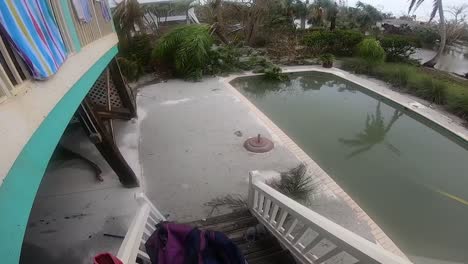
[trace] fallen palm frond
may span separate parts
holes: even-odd
[[[239,210],[246,209],[248,208],[247,199],[242,196],[243,195],[237,194],[227,194],[229,195],[221,196],[217,197],[208,202],[207,201],[204,205],[212,208],[210,215],[212,214],[214,210],[218,209],[220,207],[226,207],[235,211]]]
[[[309,200],[311,193],[315,191],[316,188],[312,182],[312,178],[307,174],[307,167],[303,164],[298,165],[298,166],[280,174],[280,179],[270,183],[271,186],[279,191],[285,195],[295,200],[304,202]]]

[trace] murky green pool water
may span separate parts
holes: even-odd
[[[359,86],[330,74],[309,72],[291,74],[289,82],[268,82],[259,77],[245,77],[236,79],[231,83],[239,90],[280,127],[330,175],[379,225],[407,255],[436,259],[468,263],[468,153],[467,148],[423,123],[414,119],[417,115],[396,108],[396,104],[380,98]]]

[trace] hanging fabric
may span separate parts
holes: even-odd
[[[76,15],[81,22],[88,23],[92,21],[92,14],[90,4],[88,0],[72,0],[72,2],[75,12]]]
[[[112,18],[110,11],[109,5],[107,0],[96,0],[100,5],[100,7],[102,15],[106,22],[109,22]]]
[[[2,0],[0,3],[0,29],[9,41],[13,47],[23,59],[28,67],[33,78],[38,79],[45,79],[57,72],[58,68],[62,65],[66,58],[67,54],[65,46],[57,25],[49,7],[45,1],[35,0]]]

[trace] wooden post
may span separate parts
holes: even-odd
[[[139,186],[138,180],[135,174],[122,155],[112,138],[111,135],[102,121],[94,111],[88,98],[85,98],[80,105],[77,112],[81,123],[88,136],[93,142],[99,151],[117,175],[121,183],[126,187],[135,187]]]
[[[115,58],[109,63],[109,68],[112,80],[122,102],[123,106],[129,110],[132,118],[137,116],[136,107],[135,97],[132,90],[127,84],[122,76],[119,66]]]

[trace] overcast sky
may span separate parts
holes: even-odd
[[[361,0],[361,2],[367,3],[372,5],[385,12],[392,12],[394,15],[399,16],[407,13],[409,5],[409,0]],[[415,14],[417,15],[418,20],[423,20],[429,18],[432,8],[433,0],[426,0],[418,9]],[[462,5],[463,3],[468,4],[468,0],[443,0],[444,9],[450,6],[458,5]],[[358,0],[348,0],[348,5],[353,7]]]

